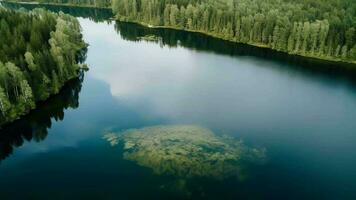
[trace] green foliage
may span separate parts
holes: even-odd
[[[58,93],[61,87],[69,80],[79,75],[79,67],[78,63],[82,61],[85,54],[86,45],[82,39],[81,30],[78,22],[75,18],[62,13],[56,14],[39,9],[27,13],[23,12],[16,12],[3,9],[0,9],[0,111],[0,125],[16,119],[21,115],[26,113],[35,107],[35,103],[46,99],[52,94]]]
[[[11,2],[34,2],[50,4],[65,4],[69,5],[86,6],[99,7],[106,8],[111,6],[111,0],[11,0]]]
[[[355,62],[354,53],[354,47],[356,43],[356,1],[344,0],[271,0],[267,1],[263,0],[133,0],[113,0],[112,8],[119,20],[137,22],[155,26],[161,26],[200,32],[206,33],[213,36],[233,41],[259,46],[271,48],[279,51],[306,56],[316,57],[324,59],[341,60],[351,62]]]
[[[332,60],[340,60],[348,62],[356,62],[353,48],[356,43],[356,1],[344,0],[271,0],[267,1],[263,0],[12,0],[16,2],[32,2],[100,7],[111,7],[119,20],[142,23],[147,25],[167,27],[205,33],[223,39],[273,49],[287,53]],[[36,46],[38,38],[31,38],[32,44]]]
[[[5,3],[4,1],[0,4],[4,7],[11,10],[22,10],[24,9],[29,10],[33,10],[37,8],[42,8],[55,13],[63,12],[67,14],[69,14],[75,17],[89,18],[91,20],[97,22],[101,22],[110,20],[113,18],[113,14],[111,10],[112,9],[105,8],[83,7],[76,7],[64,5],[56,4],[37,4],[23,3],[19,3],[7,1]]]

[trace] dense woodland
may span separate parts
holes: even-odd
[[[352,0],[240,0],[36,0],[25,0],[35,2],[94,6],[99,7],[111,7],[119,20],[139,23],[151,26],[161,26],[205,33],[219,38],[252,45],[269,48],[286,53],[332,60],[339,60],[356,63],[356,1]]]
[[[37,2],[41,3],[58,4],[63,4],[74,5],[83,6],[102,7],[111,7],[111,0],[10,0],[13,2]]]
[[[240,0],[113,0],[113,10],[119,20],[132,21],[154,26],[162,26],[206,33],[223,39],[270,48],[287,53],[333,60],[341,60],[355,62],[356,58],[356,1],[352,0]]]
[[[38,6],[40,5],[34,4],[22,4],[10,2],[3,2],[2,5],[4,7],[11,10],[19,10],[23,8],[27,10],[33,10],[39,7],[55,13],[63,12],[72,16],[76,17],[87,18],[93,21],[98,22],[111,21],[113,17],[114,17],[112,12],[111,9],[104,8],[84,7],[71,6],[61,5],[45,4]]]
[[[0,8],[0,125],[16,119],[21,115],[27,112],[35,107],[36,102],[47,99],[52,94],[56,94],[67,81],[80,75],[81,63],[85,60],[87,44],[82,40],[81,29],[78,21],[73,17],[62,13],[56,14],[39,9],[29,12],[16,12]]]

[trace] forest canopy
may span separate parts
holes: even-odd
[[[62,4],[73,5],[82,6],[99,7],[110,7],[111,5],[111,0],[34,0],[12,0],[12,2],[34,2],[50,4]]]
[[[113,0],[112,5],[113,10],[119,20],[135,22],[152,26],[161,26],[179,29],[201,32],[217,37],[232,41],[270,48],[287,53],[332,60],[339,60],[351,62],[356,62],[356,1],[350,0],[273,0],[266,1],[264,0]]]
[[[69,80],[79,76],[81,69],[84,65],[80,64],[85,60],[87,44],[82,40],[81,28],[76,18],[66,15],[62,13],[56,14],[40,9],[28,12],[16,12],[0,8],[0,125],[15,120],[35,107],[36,102],[46,100],[50,95],[58,93],[65,83]]]

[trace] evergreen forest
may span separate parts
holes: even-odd
[[[83,63],[86,57],[87,45],[82,39],[81,28],[76,18],[62,13],[56,14],[40,9],[36,9],[29,12],[22,12],[12,11],[0,8],[0,125],[13,121],[36,107],[37,102],[46,100],[50,95],[58,93],[68,80],[78,77],[82,73],[82,69],[86,67]]]
[[[31,0],[12,0],[12,2],[35,2],[47,4],[61,4],[79,6],[98,7],[103,7],[109,8],[111,5],[111,0],[35,0],[37,1]]]
[[[272,49],[290,54],[329,60],[356,63],[356,1],[350,0],[237,0],[35,0],[25,0],[27,2],[33,2],[100,7],[111,7],[118,20],[138,23],[151,27],[163,27],[204,33],[219,38],[235,42]],[[24,0],[13,0],[11,2],[24,2]]]
[[[125,21],[136,22],[150,26],[159,26],[205,33],[220,38],[228,40],[272,49],[292,54],[331,60],[354,62],[356,61],[356,1],[347,0],[237,0],[113,0],[112,5],[113,10],[119,20]]]

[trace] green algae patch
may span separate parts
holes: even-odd
[[[260,162],[265,159],[265,150],[247,147],[242,141],[229,137],[224,137],[216,136],[211,130],[197,126],[185,125],[179,125],[175,126],[159,126],[147,127],[140,129],[132,129],[119,133],[109,133],[102,137],[113,146],[121,144],[124,150],[124,159],[136,162],[138,165],[151,168],[155,174],[164,175],[172,175],[184,178],[203,177],[221,179],[232,177],[240,178],[244,176],[243,171],[245,163]]]
[[[146,36],[138,37],[139,40],[148,41],[152,41],[157,42],[155,41],[160,41],[162,38],[155,35],[144,35]]]

